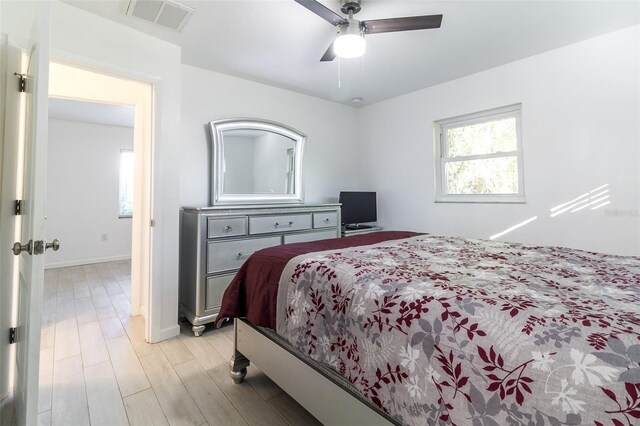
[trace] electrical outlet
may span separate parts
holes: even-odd
[[[102,241],[107,241],[108,239],[108,234],[106,233],[102,233],[101,238]]]

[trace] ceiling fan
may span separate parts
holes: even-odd
[[[321,61],[333,61],[336,56],[343,58],[354,58],[362,56],[366,49],[365,34],[370,34],[438,28],[441,26],[442,14],[370,20],[363,21],[355,20],[352,16],[361,10],[360,0],[341,0],[341,12],[348,14],[348,18],[342,17],[315,0],[293,0],[338,28],[338,34],[334,41],[321,58]]]

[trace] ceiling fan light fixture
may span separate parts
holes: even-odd
[[[350,18],[348,26],[342,27],[340,29],[338,35],[334,41],[334,51],[335,55],[341,58],[355,58],[360,57],[366,52],[366,42],[364,38],[363,33],[360,27],[360,22]]]
[[[338,34],[331,45],[320,59],[321,62],[329,62],[334,60],[336,56],[343,58],[354,58],[362,56],[365,52],[367,46],[363,35],[404,31],[423,30],[441,27],[443,14],[378,19],[359,21],[352,17],[361,10],[361,0],[341,0],[341,10],[344,14],[348,14],[348,19],[344,18],[325,6],[317,0],[294,0],[294,1],[339,29]]]

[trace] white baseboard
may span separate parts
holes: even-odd
[[[83,259],[74,260],[62,262],[58,262],[45,264],[45,269],[51,269],[58,268],[91,264],[124,260],[130,260],[132,255],[121,255],[119,256],[113,256],[97,258]]]

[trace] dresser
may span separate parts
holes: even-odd
[[[181,211],[179,294],[180,304],[180,317],[190,321],[195,336],[201,336],[206,324],[214,321],[219,311],[223,294],[238,269],[254,251],[282,244],[336,238],[341,236],[341,217],[339,204],[305,204],[290,206],[264,206],[184,207]]]

